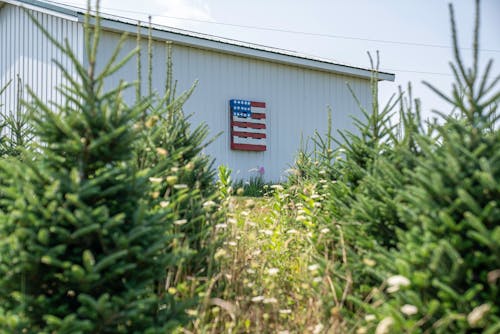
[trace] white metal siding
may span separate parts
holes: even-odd
[[[216,164],[226,164],[233,169],[234,178],[247,178],[258,174],[248,171],[260,166],[265,167],[265,179],[275,181],[283,179],[285,170],[293,163],[300,145],[317,131],[322,134],[327,132],[328,107],[332,108],[334,134],[339,129],[354,131],[351,116],[360,117],[361,113],[347,86],[348,82],[365,108],[369,108],[371,99],[370,88],[368,80],[297,67],[184,46],[173,45],[173,61],[174,79],[178,80],[178,93],[187,90],[197,79],[199,83],[194,93],[185,106],[186,114],[193,114],[192,118],[193,124],[207,123],[212,135],[223,132],[221,136],[207,148],[207,153],[216,158]],[[267,106],[267,152],[251,152],[235,151],[230,149],[228,103],[233,98],[265,102]],[[165,82],[165,42],[156,41],[154,45],[153,68],[153,88],[162,93]],[[137,75],[136,58],[132,60],[107,83],[109,89],[121,79],[135,82]],[[99,57],[104,60],[111,54],[118,41],[119,34],[104,32]],[[146,94],[147,86],[147,41],[143,38],[142,51],[142,91]],[[124,47],[123,55],[136,46],[135,37],[131,36]],[[129,102],[133,100],[134,93],[133,89],[127,94]],[[310,141],[309,148],[313,148]]]
[[[325,134],[327,127],[327,110],[330,105],[333,111],[333,126],[335,131],[339,129],[354,130],[351,116],[359,116],[360,112],[346,85],[348,81],[363,105],[368,108],[370,101],[370,89],[368,80],[356,77],[344,76],[323,71],[277,63],[248,57],[174,44],[173,49],[174,79],[178,80],[178,94],[190,87],[196,79],[200,82],[193,95],[185,104],[185,113],[193,113],[192,121],[195,125],[204,122],[208,124],[212,135],[222,132],[221,136],[207,148],[207,153],[216,158],[216,164],[225,164],[234,170],[234,178],[246,178],[256,174],[248,171],[262,165],[266,171],[264,176],[268,180],[281,180],[285,171],[292,164],[301,143],[305,143],[315,130]],[[28,85],[45,101],[61,101],[62,97],[53,88],[64,83],[62,76],[51,60],[56,59],[66,66],[70,66],[68,59],[58,51],[34,25],[26,14],[18,7],[7,5],[0,9],[0,86],[19,75],[24,84]],[[267,152],[231,151],[229,144],[229,117],[228,102],[233,98],[265,102],[267,106]],[[81,23],[35,11],[34,16],[61,42],[67,37],[80,59],[84,59],[83,48],[83,28]],[[156,41],[154,45],[153,72],[153,88],[162,93],[165,87],[165,41]],[[103,32],[98,57],[98,67],[103,66],[117,45],[120,35],[112,32]],[[107,81],[105,89],[113,88],[123,79],[130,82],[137,80],[136,59],[132,58],[126,66]],[[0,104],[4,104],[3,110],[16,110],[16,85],[12,84],[0,99]],[[147,39],[142,39],[142,93],[147,94]],[[131,35],[125,43],[122,56],[126,54],[136,46],[135,36]],[[132,102],[136,91],[131,88],[126,95],[127,101]]]
[[[208,124],[213,134],[223,131],[223,135],[208,148],[208,152],[218,158],[217,163],[228,164],[241,177],[253,176],[249,170],[264,165],[267,180],[281,180],[283,173],[293,162],[301,143],[301,138],[307,139],[317,130],[324,135],[327,129],[327,110],[330,105],[333,110],[333,125],[335,129],[346,129],[353,130],[351,116],[361,114],[346,85],[348,81],[363,104],[367,107],[370,96],[368,80],[338,76],[323,72],[295,67],[186,47],[174,47],[174,76],[179,79],[179,86],[181,90],[187,89],[194,80],[199,80],[199,84],[191,99],[186,104],[186,111],[194,113],[193,119],[196,123],[204,121]],[[233,98],[265,102],[267,107],[267,152],[252,152],[232,151],[229,147],[229,134],[228,101]]]
[[[54,88],[66,83],[61,73],[53,62],[53,60],[59,61],[67,68],[71,70],[71,64],[68,58],[59,51],[33,22],[27,13],[20,7],[7,4],[0,9],[0,87],[6,85],[11,79],[13,80],[4,93],[0,97],[0,111],[9,113],[16,110],[18,89],[17,78],[21,80],[23,87],[29,86],[35,93],[46,101],[62,102],[62,96]],[[72,48],[81,60],[83,53],[83,29],[81,25],[75,22],[41,12],[31,11],[34,16],[51,34],[58,41],[62,43],[67,37]],[[23,99],[29,99],[25,88]]]

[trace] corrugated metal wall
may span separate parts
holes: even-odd
[[[313,135],[315,130],[325,134],[327,127],[327,107],[333,107],[333,128],[354,130],[350,116],[361,114],[345,83],[349,82],[360,100],[367,108],[370,103],[370,90],[368,80],[328,73],[179,45],[173,45],[174,78],[178,80],[178,93],[187,89],[198,79],[199,85],[184,107],[187,114],[193,113],[193,123],[207,122],[213,136],[222,131],[221,136],[207,149],[207,153],[217,158],[216,164],[226,164],[233,169],[235,178],[245,178],[257,174],[248,171],[263,165],[266,171],[264,176],[268,180],[279,180],[283,178],[284,172],[293,162],[301,143],[306,144],[307,138]],[[61,101],[61,96],[53,88],[64,83],[62,77],[51,59],[57,59],[69,67],[69,62],[34,25],[24,11],[16,6],[6,5],[0,11],[0,86],[19,75],[23,83],[27,84],[45,100]],[[265,102],[267,106],[267,152],[243,152],[230,150],[228,103],[233,98]],[[81,23],[42,13],[35,13],[36,18],[60,41],[68,37],[73,48],[83,60],[83,29]],[[154,43],[153,74],[153,87],[162,93],[165,83],[165,41],[158,41]],[[104,65],[116,46],[121,35],[105,31],[102,36],[98,57],[99,65]],[[136,59],[133,59],[107,82],[107,88],[115,87],[121,79],[132,82],[137,79]],[[16,110],[16,85],[12,84],[0,98],[0,104],[4,104],[1,110]],[[142,39],[142,91],[147,92],[147,39]],[[122,56],[137,46],[135,36],[130,36],[124,46]],[[133,88],[125,95],[131,103],[136,95]]]
[[[186,111],[196,113],[192,119],[199,121],[206,121],[213,133],[224,131],[223,135],[208,149],[217,158],[219,163],[229,164],[242,178],[257,174],[247,172],[258,166],[264,166],[267,178],[271,180],[280,180],[284,172],[294,160],[302,140],[312,136],[316,130],[324,134],[327,130],[327,110],[330,105],[333,111],[333,126],[337,129],[352,129],[351,115],[359,114],[359,110],[346,85],[348,81],[364,105],[369,105],[370,93],[368,81],[284,65],[185,47],[175,47],[174,52],[174,76],[180,79],[178,88],[187,89],[194,80],[199,80],[199,84],[191,99],[186,103]],[[233,98],[267,102],[267,152],[252,152],[230,151],[229,146],[228,101]]]
[[[0,111],[8,113],[16,110],[17,106],[18,82],[20,82],[24,92],[23,98],[28,99],[26,84],[39,96],[48,101],[62,102],[62,96],[54,88],[66,83],[53,61],[54,58],[70,69],[69,59],[53,46],[22,8],[6,4],[0,10],[0,88],[12,80],[6,91],[0,97]],[[82,59],[83,53],[83,28],[79,23],[45,13],[31,11],[34,16],[52,35],[56,39],[62,43],[67,36],[73,49]]]
[[[174,78],[178,81],[178,93],[187,90],[197,79],[199,83],[194,93],[184,106],[187,114],[193,113],[192,119],[194,124],[204,122],[208,124],[212,135],[223,132],[221,136],[207,148],[207,153],[217,158],[216,164],[225,164],[232,168],[234,178],[247,178],[258,173],[249,171],[261,166],[265,168],[265,179],[276,181],[284,179],[284,173],[293,162],[301,143],[306,145],[308,139],[316,130],[323,134],[327,131],[327,111],[330,106],[333,112],[333,126],[335,133],[338,128],[354,131],[351,115],[360,117],[361,113],[347,86],[348,82],[365,108],[369,108],[371,100],[370,86],[368,80],[301,68],[179,45],[173,45]],[[230,150],[228,101],[234,98],[265,102],[267,106],[267,152],[246,152]],[[157,42],[153,45],[153,88],[163,93],[165,82],[165,42]],[[135,81],[137,77],[136,59],[132,59],[108,84],[107,89],[118,83],[120,79]],[[102,34],[102,41],[100,51],[100,59],[107,59],[116,45],[120,34],[107,32]],[[147,93],[147,41],[142,39],[142,92]],[[136,46],[135,37],[131,36],[124,46],[123,55]],[[133,101],[134,91],[130,90],[126,99]],[[308,142],[310,149],[313,143]]]

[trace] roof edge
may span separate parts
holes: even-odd
[[[168,27],[155,25],[152,31],[153,38],[171,41],[181,45],[193,47],[263,60],[333,73],[366,79],[370,79],[373,73],[370,69],[342,64],[326,59],[308,56],[297,53],[236,41]],[[58,5],[37,0],[0,0],[0,3],[6,3],[34,10],[42,11],[74,21],[84,22],[85,10],[75,10]],[[124,21],[112,18],[107,15],[101,15],[101,26],[105,29],[116,32],[126,32],[132,34],[137,34],[137,22],[131,19]],[[385,72],[377,72],[378,80],[394,81],[396,74]],[[143,33],[147,35],[147,26],[143,25]]]
[[[370,79],[373,71],[369,69],[341,64],[326,60],[304,56],[304,55],[289,53],[279,50],[266,50],[266,48],[261,46],[241,45],[227,41],[213,38],[193,36],[191,34],[154,27],[152,30],[152,35],[153,39],[167,40],[183,46],[196,47],[207,50],[221,52],[234,55],[245,56],[257,59],[271,61],[288,65],[293,65],[305,68],[324,71],[339,74],[367,79]],[[104,29],[119,33],[124,32],[131,34],[137,34],[137,23],[125,22],[102,17],[101,20],[101,25]],[[378,80],[395,81],[395,74],[386,72],[377,72]],[[143,35],[147,36],[147,26],[143,25]],[[79,19],[83,20],[83,16]]]
[[[33,0],[0,0],[0,3],[5,3],[21,7],[32,10],[43,12],[73,21],[77,21],[78,19],[79,12],[68,8],[49,3],[43,1]]]

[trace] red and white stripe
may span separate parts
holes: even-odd
[[[231,149],[235,150],[256,151],[266,151],[266,140],[267,136],[266,131],[266,104],[263,102],[255,102],[251,101],[251,117],[247,118],[233,116],[233,114],[230,110],[231,138]]]

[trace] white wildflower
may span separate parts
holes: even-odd
[[[160,204],[161,207],[163,208],[167,207],[170,203],[169,201],[161,201]]]
[[[175,220],[174,223],[176,225],[183,225],[187,223],[187,220],[185,219],[181,219],[179,220]]]
[[[407,286],[411,285],[409,279],[401,275],[396,275],[389,277],[387,280],[388,287],[387,292],[392,293],[397,291],[403,286]]]
[[[216,203],[214,201],[210,200],[203,203],[203,205],[204,208],[211,208],[211,207],[216,205]]]
[[[387,292],[390,293],[394,293],[398,291],[399,291],[399,286],[390,286],[387,288]]]
[[[163,180],[163,178],[154,177],[150,177],[149,180],[150,182],[155,183],[161,183]]]
[[[296,218],[297,221],[300,222],[308,220],[306,219],[308,218],[303,215],[298,215]]]
[[[500,269],[495,269],[497,270],[490,271],[487,275],[487,279],[490,284],[495,284],[496,282],[500,277]]]
[[[366,327],[360,327],[356,330],[356,334],[366,334],[368,331]]]
[[[317,271],[319,269],[319,265],[318,264],[315,264],[308,266],[308,270],[311,271]]]
[[[320,230],[321,235],[322,234],[326,234],[330,232],[331,231],[327,228],[324,228]]]
[[[166,156],[168,153],[166,149],[159,147],[157,147],[156,150],[157,154],[164,156]]]
[[[418,308],[415,306],[410,304],[406,304],[402,306],[401,309],[400,309],[403,314],[410,316],[418,313]]]
[[[392,317],[386,317],[378,324],[376,329],[375,334],[385,334],[389,333],[390,328],[394,323],[394,321]]]
[[[256,296],[252,298],[251,301],[255,303],[258,303],[264,300],[264,297],[262,296]]]
[[[259,232],[264,234],[268,236],[271,236],[273,233],[273,231],[269,230],[260,230]]]
[[[276,298],[272,297],[268,298],[265,298],[263,301],[264,304],[274,304],[278,302],[278,300]]]
[[[188,315],[193,316],[193,317],[198,315],[198,311],[194,309],[187,309],[186,312]]]
[[[274,189],[278,191],[282,191],[284,190],[283,186],[282,186],[278,184],[275,184],[270,186],[273,190]]]
[[[292,312],[292,310],[290,309],[280,309],[279,312],[281,314],[291,314]]]
[[[484,316],[484,315],[490,311],[491,307],[489,304],[483,304],[481,305],[476,307],[468,314],[467,319],[468,322],[471,327],[476,327],[480,321]]]
[[[368,315],[365,315],[364,319],[366,320],[364,321],[370,322],[376,320],[376,316],[373,314],[367,314]]]
[[[320,323],[318,324],[314,327],[313,334],[318,334],[322,332],[324,328],[324,326]]]
[[[277,268],[271,268],[269,269],[268,270],[268,274],[272,276],[276,275],[277,273],[278,275],[279,269]]]

